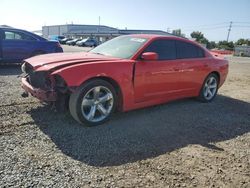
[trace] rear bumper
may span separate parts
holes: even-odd
[[[55,50],[56,53],[62,53],[63,51],[62,47],[57,47]]]
[[[221,67],[220,72],[221,72],[220,77],[220,82],[219,87],[221,87],[224,83],[227,77],[229,69],[228,71],[228,62],[225,66]]]
[[[22,78],[22,82],[21,84],[23,89],[28,93],[42,101],[49,102],[56,101],[57,97],[57,95],[55,91],[51,90],[45,91],[47,90],[43,90],[39,88],[35,88],[32,86],[30,84],[27,80],[27,78]]]
[[[220,79],[219,87],[221,87],[224,83],[226,79],[227,75],[226,73],[226,75],[222,75]]]

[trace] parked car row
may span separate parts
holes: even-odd
[[[97,40],[92,38],[86,38],[82,39],[76,38],[72,39],[74,38],[64,38],[58,41],[62,44],[65,44],[75,46],[75,45],[78,46],[84,47],[82,46],[91,47],[96,47],[98,44]]]
[[[77,42],[82,39],[72,39],[74,40],[70,40],[65,43],[68,45],[72,45],[72,46],[76,45],[76,41]]]

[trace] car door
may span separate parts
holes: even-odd
[[[180,89],[179,80],[180,82],[180,74],[181,66],[180,62],[176,59],[176,55],[175,40],[159,39],[154,41],[145,49],[143,53],[146,52],[154,52],[158,54],[159,58],[158,60],[148,61],[141,59],[136,62],[135,67],[134,85],[135,91],[135,102],[141,102],[156,99],[160,97],[165,97],[177,95]]]
[[[2,50],[2,54],[4,61],[9,62],[19,62],[26,58],[30,57],[35,45],[37,41],[36,39],[22,32],[16,31],[17,30],[5,29],[3,31]]]
[[[206,77],[206,72],[208,72],[208,67],[207,60],[205,57],[205,53],[203,49],[197,45],[184,41],[178,40],[176,42],[176,57],[179,61],[181,64],[181,75],[180,86],[183,93],[183,94],[192,95],[196,95],[200,88],[204,80],[205,75]]]

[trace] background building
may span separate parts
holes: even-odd
[[[129,34],[154,34],[169,35],[169,33],[163,31],[157,30],[122,30],[115,28],[107,26],[101,25],[82,25],[68,24],[64,25],[42,26],[42,33],[43,37],[48,38],[53,35],[61,35],[72,38],[79,38],[94,37],[101,41],[104,41],[117,36]]]

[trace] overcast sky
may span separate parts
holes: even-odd
[[[236,40],[240,38],[250,38],[250,0],[0,0],[0,25],[6,24],[11,26],[28,30],[41,30],[42,25],[53,25],[70,23],[79,24],[98,24],[98,17],[101,16],[101,24],[122,29],[154,29],[168,31],[179,28],[189,37],[190,32],[194,30],[202,31],[209,40],[217,41],[226,39],[230,20],[233,22],[231,31],[230,40]]]

